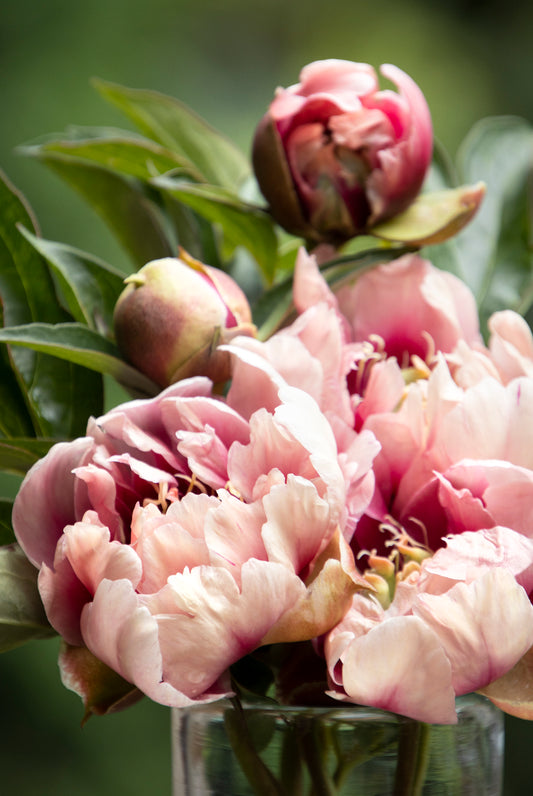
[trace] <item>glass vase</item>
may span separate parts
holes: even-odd
[[[428,725],[376,709],[349,705],[317,708],[243,705],[222,702],[194,708],[172,711],[173,770],[173,796],[247,796],[251,794],[274,796],[335,796],[343,794],[362,796],[417,796],[421,794],[445,796],[498,796],[502,790],[503,752],[503,715],[489,701],[478,695],[468,695],[457,700],[459,720],[457,725]]]

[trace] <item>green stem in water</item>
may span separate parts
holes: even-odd
[[[406,721],[401,727],[398,748],[397,766],[394,787],[394,796],[404,796],[408,794],[412,796],[420,796],[424,785],[429,759],[429,745],[431,730],[431,725],[415,721]]]
[[[231,701],[234,705],[231,710],[226,711],[225,718],[225,728],[232,747],[242,769],[254,791],[259,796],[287,796],[283,787],[266,766],[257,751],[251,738],[244,711],[238,698],[234,697]]]

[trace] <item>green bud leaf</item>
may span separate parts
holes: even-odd
[[[384,222],[378,224],[368,231],[372,235],[388,241],[409,245],[416,248],[441,243],[454,236],[469,223],[477,211],[485,193],[485,185],[481,182],[471,186],[467,185],[453,189],[422,194],[402,213]]]

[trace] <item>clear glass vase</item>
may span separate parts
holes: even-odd
[[[172,712],[173,772],[173,796],[247,796],[251,794],[275,796],[330,796],[344,794],[363,796],[416,796],[420,794],[444,796],[498,796],[502,791],[503,751],[503,715],[489,701],[477,694],[458,698],[458,725],[427,725],[376,709],[354,706],[323,708],[236,705],[226,702]]]

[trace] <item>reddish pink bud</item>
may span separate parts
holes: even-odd
[[[376,74],[370,65],[340,60],[327,60],[311,63],[302,70],[299,84],[279,90],[257,129],[253,147],[253,161],[257,180],[275,219],[290,232],[314,241],[342,242],[403,211],[419,193],[432,156],[432,124],[425,98],[416,84],[403,71],[392,65],[381,66],[381,73],[398,86],[400,93],[379,89]]]
[[[215,382],[226,381],[230,375],[230,356],[216,347],[241,334],[253,336],[255,332],[247,299],[243,292],[232,278],[218,269],[204,265],[182,251],[181,258],[166,258],[150,262],[137,273],[125,279],[127,286],[119,298],[114,312],[114,327],[117,344],[127,360],[163,388],[181,379],[196,375],[206,375]]]

